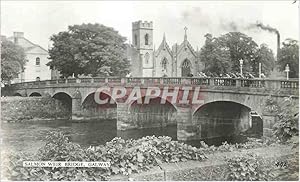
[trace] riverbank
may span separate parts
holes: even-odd
[[[281,177],[275,180],[285,180],[298,181],[299,176],[298,175],[299,163],[298,149],[293,149],[292,146],[286,145],[276,145],[272,146],[250,149],[243,149],[238,151],[226,152],[216,152],[212,154],[208,154],[206,160],[202,161],[191,161],[172,163],[163,163],[153,168],[148,171],[140,173],[127,176],[123,175],[115,175],[110,178],[111,181],[180,181],[210,181],[212,180],[217,181],[222,180],[226,180],[228,175],[230,171],[227,161],[237,156],[244,156],[250,153],[256,154],[258,158],[262,158],[263,159],[261,168],[265,170],[273,170],[273,173],[278,173],[282,172],[284,167],[277,166],[278,161],[285,163],[291,167],[292,163],[298,168],[297,170],[290,170],[287,168],[285,168],[286,178]]]
[[[124,140],[120,138],[115,138],[104,145],[85,148],[79,145],[69,141],[67,136],[61,133],[53,132],[47,136],[47,144],[40,148],[38,153],[31,155],[26,155],[9,151],[3,152],[2,159],[2,166],[6,166],[2,172],[3,179],[12,180],[32,180],[36,181],[45,180],[54,180],[58,181],[63,180],[97,181],[101,180],[120,181],[168,181],[172,180],[177,181],[224,180],[252,180],[256,181],[267,180],[298,180],[299,162],[299,156],[298,147],[294,148],[292,143],[280,144],[276,142],[269,144],[261,140],[249,140],[249,143],[241,144],[229,145],[225,143],[221,146],[217,147],[209,147],[202,143],[203,147],[197,148],[171,140],[171,137],[161,137],[149,136],[134,140]],[[110,162],[111,166],[106,168],[23,168],[23,161],[38,160],[45,161],[101,161]],[[230,179],[230,175],[236,178]]]
[[[1,122],[4,123],[22,122],[29,121],[47,120],[56,119],[67,119],[71,116],[67,106],[60,102],[60,101],[53,98],[45,97],[1,97]]]

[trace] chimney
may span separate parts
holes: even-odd
[[[23,38],[24,36],[24,32],[13,32],[14,42],[16,44],[18,44],[18,40],[19,38]]]
[[[14,37],[19,37],[17,38],[24,37],[24,32],[15,32],[13,33]]]

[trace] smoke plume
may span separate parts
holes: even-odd
[[[259,22],[258,22],[255,24],[250,25],[249,29],[250,28],[255,28],[253,27],[259,28],[263,30],[269,31],[271,33],[275,33],[277,36],[277,57],[280,51],[280,35],[279,31],[275,28],[272,27],[268,25],[265,25]],[[277,61],[278,56],[276,59]]]
[[[259,28],[263,30],[270,31],[268,32],[279,34],[279,32],[276,28],[270,27],[272,26],[262,24],[261,22],[258,22],[255,24],[250,25],[250,28],[254,28],[255,27]]]

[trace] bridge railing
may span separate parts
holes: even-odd
[[[217,86],[237,86],[237,81],[236,79],[224,78],[214,78],[214,85]]]
[[[246,79],[241,79],[240,82],[241,83],[241,87],[248,87],[261,88],[266,86],[265,84],[265,80],[260,80],[250,79],[252,80]]]
[[[242,87],[257,88],[280,89],[299,89],[299,80],[282,80],[260,79],[254,79],[232,78],[202,78],[192,77],[194,78],[186,77],[168,77],[164,78],[158,77],[131,77],[127,78],[113,77],[95,77],[93,78],[73,78],[53,80],[35,81],[31,82],[27,82],[12,84],[12,86],[20,88],[22,87],[47,86],[53,86],[65,84],[70,84],[68,85],[77,84],[90,84],[94,83],[111,84],[116,84],[145,85],[145,86],[150,85],[197,85],[207,87],[211,86],[226,87]]]

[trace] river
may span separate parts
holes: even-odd
[[[46,135],[51,131],[61,131],[68,136],[69,136],[70,140],[85,147],[104,144],[115,137],[120,137],[126,139],[134,138],[135,139],[150,135],[163,136],[169,136],[175,141],[177,137],[177,129],[176,125],[170,126],[163,128],[135,129],[124,131],[117,131],[116,124],[116,120],[97,120],[76,122],[68,120],[52,120],[48,121],[37,121],[17,123],[2,123],[1,126],[2,147],[6,149],[11,149],[15,151],[20,151],[32,153],[36,152],[39,148],[45,144]],[[240,138],[223,138],[206,139],[204,141],[211,145],[220,145],[223,141],[227,140],[230,142],[240,142]],[[187,143],[197,147],[201,143],[198,141],[189,141]]]

